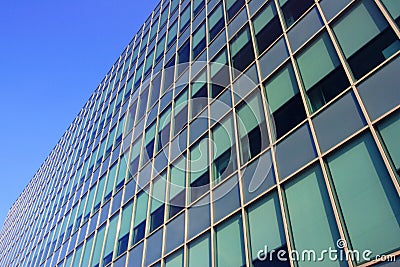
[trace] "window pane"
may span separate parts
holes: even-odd
[[[191,201],[195,200],[209,190],[209,167],[208,160],[209,154],[208,141],[207,134],[191,148],[190,153],[190,184],[191,192],[190,190]]]
[[[183,213],[181,214],[166,225],[166,233],[165,250],[165,254],[167,254],[180,245],[184,242],[185,224],[185,214]]]
[[[210,199],[209,195],[207,195],[204,197],[193,205],[193,206],[188,209],[188,239],[192,238],[196,235],[210,226],[211,217],[210,216]]]
[[[389,12],[394,20],[396,21],[397,25],[399,25],[400,27],[400,2],[398,1],[386,0],[382,0],[382,1],[386,8]]]
[[[224,18],[223,7],[221,3],[213,12],[209,17],[208,23],[209,27],[210,40],[214,39],[217,35],[222,29],[225,25]]]
[[[254,61],[254,53],[250,33],[249,27],[245,26],[231,41],[231,55],[233,67],[241,73],[250,63]]]
[[[277,145],[276,150],[276,158],[279,172],[281,180],[297,170],[316,157],[316,153],[311,136],[311,133],[308,124],[301,127],[287,137]]]
[[[388,173],[371,136],[369,135],[364,135],[344,147],[333,155],[327,158],[328,164],[349,237],[350,237],[352,248],[361,251],[369,250],[372,251],[371,257],[399,249],[400,231],[400,225],[399,221],[400,213],[400,200]]]
[[[314,0],[305,0],[301,1],[293,0],[280,0],[278,1],[282,9],[282,10],[286,24],[287,27],[289,27],[300,17],[305,13],[308,8],[314,4]]]
[[[275,178],[271,155],[271,151],[267,151],[244,168],[242,170],[242,179],[244,195],[245,204],[267,190],[275,184]]]
[[[400,113],[396,113],[379,125],[379,130],[388,152],[398,174],[400,175],[400,137],[399,139],[400,133]]]
[[[117,225],[119,218],[119,214],[118,216],[114,216],[109,223],[108,228],[107,237],[105,241],[105,246],[103,254],[103,264],[104,266],[111,262],[113,257],[114,243],[115,245]]]
[[[341,65],[332,43],[327,34],[325,33],[317,39],[297,57],[297,62],[299,66],[305,88],[311,104],[313,111],[317,110],[327,102],[335,97],[349,85],[348,80]]]
[[[165,262],[166,262],[165,265],[167,267],[179,267],[184,266],[183,257],[183,250],[179,250],[181,251],[176,252],[172,255],[167,258]]]
[[[275,6],[274,2],[272,1],[268,4],[260,11],[258,13],[253,20],[253,24],[259,55],[263,52],[282,34],[282,30]]]
[[[293,69],[291,64],[286,66],[271,78],[267,83],[265,87],[268,103],[274,119],[274,123],[277,139],[285,134],[306,118],[306,115],[303,103]]]
[[[189,244],[188,256],[189,260],[189,266],[192,267],[198,267],[211,266],[211,259],[210,255],[211,245],[209,233],[199,238]]]
[[[96,240],[94,245],[94,249],[92,255],[93,255],[92,259],[92,263],[91,266],[95,266],[100,263],[100,258],[102,250],[105,232],[106,227],[105,229],[104,225],[97,233]]]
[[[226,6],[228,18],[228,20],[230,20],[240,11],[243,6],[245,6],[245,1],[243,0],[226,0]]]
[[[188,25],[190,20],[190,5],[181,13],[180,22],[180,31],[184,30]]]
[[[262,250],[268,253],[272,250],[277,250],[275,251],[283,250],[287,251],[286,240],[283,225],[278,196],[275,191],[267,197],[250,206],[248,209],[248,213],[249,229],[251,249],[251,258],[254,265],[257,266],[262,264],[258,258],[258,252]],[[270,262],[271,265],[277,264],[280,266],[290,266],[289,261],[285,262],[278,262],[276,255],[272,258],[268,255],[262,255],[263,257],[267,256],[266,261]],[[265,246],[267,246],[267,251],[265,251]]]
[[[339,249],[336,246],[337,241],[340,237],[335,221],[327,190],[326,189],[322,172],[319,167],[314,167],[307,170],[286,184],[284,189],[287,206],[288,220],[290,223],[290,228],[293,238],[292,242],[296,251],[314,250],[317,255],[321,255],[322,251],[328,248]],[[303,261],[298,261],[299,267],[308,266],[340,266],[340,263],[326,258],[321,261],[311,261],[307,262]]]
[[[204,22],[199,28],[193,35],[192,48],[193,46],[193,56],[192,58],[194,59],[203,51],[206,46],[206,26]]]
[[[235,139],[233,124],[233,119],[231,113],[229,116],[215,126],[212,131],[213,139],[213,178],[214,183],[218,182],[225,177],[233,172],[236,167]]]
[[[148,236],[146,247],[146,251],[145,256],[146,254],[145,265],[147,266],[159,259],[161,257],[162,247],[163,241],[162,243],[163,237],[163,232],[161,228],[160,230],[159,230],[149,237]]]
[[[332,27],[334,31],[351,68],[356,79],[360,78],[387,58],[392,55],[400,49],[400,42],[393,32],[375,4],[372,0],[359,1],[359,2]]]
[[[387,65],[386,65],[381,69],[358,86],[360,95],[365,106],[371,119],[374,120],[400,104],[400,96],[398,88],[398,71],[400,68],[400,57],[398,57]]]
[[[240,203],[239,190],[237,174],[213,190],[213,196],[214,212],[213,210],[214,218],[214,223],[220,220],[234,211],[240,207]]]
[[[251,96],[240,104],[237,111],[237,120],[239,131],[239,137],[241,152],[241,159],[242,165],[248,161],[253,158],[261,152],[268,144],[268,135],[266,130],[266,126],[264,112],[261,97],[257,89],[256,93]]]
[[[355,98],[352,93],[348,93],[340,99],[335,102],[322,112],[317,115],[313,120],[313,121],[319,144],[323,153],[326,151],[360,129],[366,124],[362,116],[361,110],[355,102]]]
[[[216,262],[218,267],[241,266],[245,264],[244,250],[243,243],[243,237],[242,220],[240,215],[237,215],[217,226],[216,231]]]

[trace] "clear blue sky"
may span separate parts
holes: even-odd
[[[157,4],[159,0],[78,0],[60,1],[40,0],[36,1],[28,0],[0,0],[0,151],[0,229],[10,207],[36,172],[42,163],[111,66]]]

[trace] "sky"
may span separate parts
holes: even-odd
[[[35,0],[0,0],[0,229],[10,208],[73,120],[112,65],[157,4],[159,0],[73,0],[65,1]]]

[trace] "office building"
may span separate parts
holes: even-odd
[[[388,255],[400,256],[400,78],[400,1],[394,0],[191,0],[163,0],[158,5],[112,67],[10,210],[0,235],[0,266],[282,266],[399,266]],[[336,250],[336,255],[358,252],[363,256],[331,259],[324,250]],[[286,257],[312,250],[318,259],[295,257]]]

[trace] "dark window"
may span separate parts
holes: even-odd
[[[137,243],[144,238],[145,234],[145,229],[146,221],[144,221],[141,223],[133,229],[133,244],[135,244]]]
[[[173,217],[175,215],[181,211],[185,206],[185,199],[186,193],[185,195],[185,190],[183,190],[174,197],[174,198],[170,200],[169,213],[169,218]]]
[[[223,6],[220,4],[212,13],[208,18],[209,32],[209,36],[210,40],[213,40],[224,27],[225,25],[224,19]]]
[[[268,81],[265,88],[268,102],[270,110],[273,116],[276,134],[276,138],[278,139],[296,126],[306,118],[306,114],[292,66],[289,65],[284,67]]]
[[[231,20],[245,5],[245,1],[243,0],[228,0],[226,1],[227,9],[228,20]]]
[[[128,246],[129,238],[129,233],[119,239],[118,242],[117,252],[117,256],[121,255],[123,253],[127,250]]]
[[[156,229],[163,224],[164,219],[164,215],[165,205],[163,205],[157,209],[150,215],[151,219],[150,228],[150,232],[154,231]]]
[[[225,47],[212,61],[211,59],[211,68],[210,66],[211,72],[211,97],[214,98],[216,97],[229,85],[230,81],[228,62],[228,57],[227,52]]]
[[[231,42],[231,55],[233,66],[235,69],[241,72],[245,70],[248,65],[253,62],[255,57],[252,44],[249,27],[245,26],[239,33],[235,35]]]
[[[310,7],[314,4],[314,0],[304,0],[300,1],[296,0],[279,0],[280,4],[284,17],[286,24],[287,27],[289,27],[307,11],[309,7]]]
[[[318,38],[296,58],[303,79],[303,83],[313,111],[317,110],[332,99],[349,86],[349,82],[331,41],[326,33]]]
[[[103,259],[103,265],[105,266],[109,264],[110,262],[111,264],[113,253],[111,252],[110,254],[106,255]]]
[[[259,55],[263,52],[282,34],[282,30],[274,3],[273,1],[259,11],[253,20],[253,24]]]

